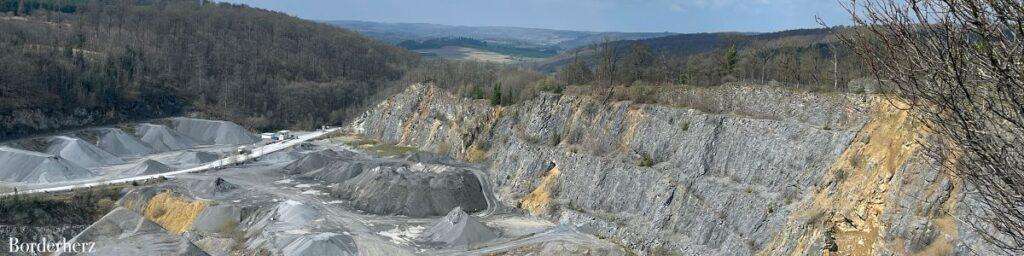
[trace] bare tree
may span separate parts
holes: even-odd
[[[980,231],[981,236],[1004,253],[1017,255],[1024,254],[1024,61],[1024,40],[1024,5],[1021,0],[849,0],[844,4],[857,26],[848,30],[842,39],[864,60],[880,79],[891,81],[893,95],[910,104],[911,108],[939,140],[925,145],[952,173],[967,185],[968,197],[978,201],[978,206],[963,207],[972,213],[967,222]]]

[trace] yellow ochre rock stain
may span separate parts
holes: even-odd
[[[542,180],[540,185],[535,189],[521,201],[521,208],[527,210],[531,215],[540,216],[550,212],[550,206],[552,198],[552,191],[557,181],[558,176],[560,172],[557,166],[556,166],[549,170]]]
[[[180,234],[190,229],[193,223],[199,215],[207,206],[206,202],[198,200],[194,201],[174,195],[173,192],[165,191],[150,199],[142,214],[149,220],[158,224],[170,232],[176,234]]]
[[[895,188],[891,188],[894,175],[911,175],[898,172],[902,168],[909,164],[921,146],[921,140],[929,133],[926,126],[916,121],[904,103],[876,99],[873,109],[873,117],[856,135],[850,145],[829,168],[829,173],[809,204],[805,204],[804,210],[793,211],[788,226],[760,251],[758,255],[775,255],[786,250],[792,255],[818,254],[823,255],[873,255],[885,248],[904,251],[896,246],[899,241],[887,241],[881,237],[888,225],[881,220],[883,212],[889,207],[895,207]],[[935,220],[943,233],[956,232],[949,219],[941,218]],[[822,240],[833,240],[836,251],[830,251],[827,245],[822,252],[809,252],[819,247]],[[942,254],[950,249],[930,245],[928,252]],[[783,248],[793,240],[794,248]],[[947,201],[944,207],[954,207]]]

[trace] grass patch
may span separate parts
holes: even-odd
[[[121,189],[133,186],[130,184],[118,185],[86,189],[54,194],[40,194],[7,196],[0,198],[0,224],[9,225],[50,226],[69,225],[90,225],[115,207],[115,203],[121,196]]]
[[[360,138],[349,138],[345,140],[345,144],[360,149],[377,154],[377,155],[390,157],[393,156],[399,156],[420,151],[414,147],[401,146],[382,143],[372,139]]]
[[[641,158],[638,163],[637,165],[641,167],[651,167],[654,165],[654,161],[653,160],[648,154],[644,153],[645,154],[641,154]]]

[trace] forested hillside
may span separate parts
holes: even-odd
[[[494,26],[458,26],[422,23],[392,23],[346,20],[326,21],[330,24],[354,30],[376,39],[390,43],[397,44],[408,40],[421,41],[441,38],[464,37],[497,44],[521,48],[554,48],[560,50],[566,50],[588,45],[605,39],[616,40],[625,40],[651,38],[672,35],[668,32],[658,33],[602,32],[561,30],[533,28]]]
[[[559,48],[553,46],[543,47],[519,47],[494,43],[490,43],[471,38],[463,37],[447,37],[445,38],[437,38],[420,41],[408,40],[401,42],[397,46],[407,49],[412,50],[437,49],[450,46],[462,47],[466,47],[514,56],[532,58],[541,58],[552,57],[558,53]]]
[[[416,61],[416,56],[398,48],[377,42],[350,31],[273,12],[235,5],[202,1],[170,0],[107,1],[102,0],[0,0],[0,99],[0,139],[49,130],[191,113],[209,117],[228,119],[256,129],[265,129],[337,123],[359,111],[354,108],[401,76],[405,67]]]
[[[630,84],[638,82],[661,84],[685,84],[701,86],[713,86],[728,82],[741,81],[760,83],[775,83],[784,86],[813,90],[846,91],[849,82],[869,75],[868,71],[836,37],[834,32],[826,29],[804,29],[761,34],[722,33],[686,34],[640,40],[614,41],[581,48],[552,59],[537,68],[550,72],[560,72],[564,83],[575,84]],[[837,28],[838,32],[846,28]]]

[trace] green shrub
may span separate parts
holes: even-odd
[[[645,154],[641,154],[641,158],[638,164],[638,166],[643,167],[651,167],[654,165],[654,161],[653,160],[648,154],[644,153]]]

